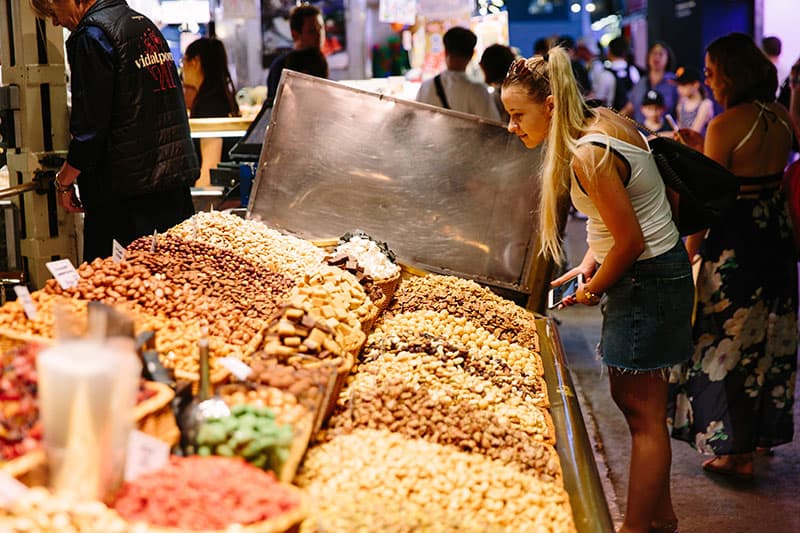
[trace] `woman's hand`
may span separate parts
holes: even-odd
[[[689,128],[683,128],[674,134],[674,139],[685,144],[690,147],[700,152],[703,152],[704,142],[704,137],[699,133]]]
[[[579,284],[578,289],[574,297],[577,304],[578,303],[589,306],[593,306],[600,303],[600,296],[591,292],[588,288],[588,282]]]
[[[551,286],[556,287],[582,273],[586,284],[588,283],[593,275],[596,267],[594,260],[590,261],[584,261],[579,265],[571,269],[559,277],[551,281]],[[577,298],[577,292],[576,295],[566,296],[558,307],[559,310],[581,302]],[[578,287],[578,292],[583,292],[585,287],[584,283],[580,283]]]

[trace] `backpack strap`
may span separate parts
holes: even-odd
[[[626,176],[623,176],[623,186],[627,187],[632,174],[632,168],[628,159],[617,149],[610,142],[611,137],[608,137],[609,141],[600,140],[600,138],[605,138],[606,136],[598,134],[588,134],[577,141],[578,145],[588,144],[605,149],[607,149],[616,157],[624,163],[626,170]],[[581,191],[585,194],[587,194],[576,175],[576,182]]]
[[[437,94],[442,103],[443,107],[447,109],[451,109],[447,99],[441,79],[441,75],[437,74],[434,78],[434,82]]]

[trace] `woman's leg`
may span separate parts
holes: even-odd
[[[627,508],[621,533],[648,532],[653,522],[659,524],[676,521],[672,507],[669,486],[671,455],[670,442],[666,422],[666,408],[668,385],[661,372],[635,373],[622,372],[611,368],[609,374],[612,397],[626,419],[632,439]]]

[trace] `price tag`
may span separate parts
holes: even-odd
[[[151,253],[155,253],[157,249],[157,234],[158,234],[157,230],[154,230],[152,237],[151,248]]]
[[[253,370],[245,363],[237,359],[229,357],[216,359],[218,363],[229,371],[238,379],[244,381],[253,373]]]
[[[12,505],[26,494],[29,490],[27,486],[5,473],[0,472],[0,507],[8,507]]]
[[[126,249],[115,239],[113,239],[112,244],[112,259],[114,263],[118,264],[124,260],[126,252]]]
[[[170,446],[165,442],[137,430],[133,430],[129,437],[124,477],[126,481],[132,481],[141,475],[161,469],[166,465],[169,459],[170,451]]]
[[[47,269],[52,273],[62,289],[68,289],[76,286],[80,278],[77,271],[69,259],[60,259],[62,260],[53,261],[46,263]]]
[[[18,299],[21,304],[26,315],[29,320],[36,320],[37,316],[37,311],[36,306],[27,287],[20,285],[15,285],[14,290]]]
[[[191,217],[192,223],[192,240],[197,240],[198,236],[198,226],[196,217]]]

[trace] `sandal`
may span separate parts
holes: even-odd
[[[702,467],[705,471],[736,478],[747,480],[753,479],[753,462],[751,453],[750,454],[736,455],[716,456],[703,462]]]
[[[676,520],[662,523],[652,522],[649,529],[649,533],[678,533],[678,523],[677,518]]]

